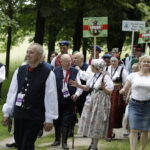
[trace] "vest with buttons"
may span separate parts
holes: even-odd
[[[28,78],[28,82],[29,86],[27,88],[27,92],[25,100],[30,104],[31,108],[27,110],[27,109],[15,105],[14,112],[14,117],[20,119],[40,120],[44,121],[45,112],[44,101],[45,91],[45,87],[46,81],[50,73],[51,69],[49,66],[44,63],[42,63],[32,70],[30,70],[28,65],[21,66],[18,71],[17,80],[18,84],[18,88],[17,95],[19,94],[22,89],[23,85],[24,86],[26,76]]]
[[[63,71],[62,67],[56,67],[54,70],[54,71],[56,78],[57,88],[58,98],[59,102],[62,101],[63,97],[62,90],[63,86],[63,82],[64,76],[63,75]],[[75,80],[78,72],[78,70],[72,67],[70,67],[69,72],[70,70],[69,80]],[[71,86],[68,84],[67,84],[69,92],[72,97],[73,93],[74,95],[76,91],[76,88]]]

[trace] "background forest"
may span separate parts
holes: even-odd
[[[139,20],[146,21],[146,26],[150,25],[150,0],[93,0],[32,0],[1,0],[0,3],[0,52],[6,52],[6,62],[7,76],[9,72],[10,51],[12,46],[22,43],[24,41],[25,37],[29,36],[31,42],[34,41],[46,46],[48,50],[48,62],[50,57],[51,52],[55,50],[56,43],[60,40],[68,40],[72,43],[71,47],[74,51],[78,51],[82,49],[85,56],[88,49],[93,43],[93,38],[85,38],[83,39],[82,35],[83,17],[103,17],[108,16],[108,38],[97,38],[97,44],[101,46],[105,45],[107,50],[110,51],[114,47],[119,47],[121,51],[124,45],[130,45],[131,39],[131,32],[122,32],[122,20]],[[138,32],[135,35],[135,43],[137,42],[138,36]]]

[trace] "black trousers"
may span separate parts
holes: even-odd
[[[54,124],[59,124],[60,126],[67,127],[72,126],[76,120],[75,119],[76,114],[75,113],[75,103],[71,100],[70,96],[69,98],[64,98],[60,104],[59,105],[59,115],[58,120],[57,118],[54,122]]]
[[[54,120],[55,133],[55,137],[57,141],[60,141],[61,133],[61,128],[65,127],[68,128],[73,127],[77,119],[76,118],[75,109],[75,105],[70,98],[66,99],[63,99],[63,101],[59,106],[59,115],[58,119]]]
[[[19,119],[14,118],[14,135],[15,141],[17,145],[18,150],[34,150],[34,144],[37,138],[38,133],[40,129],[42,122],[43,121],[35,120]]]

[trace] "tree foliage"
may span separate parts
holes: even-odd
[[[101,46],[106,45],[109,51],[114,47],[118,47],[122,50],[123,45],[129,41],[130,41],[131,35],[129,32],[122,32],[122,20],[141,20],[146,21],[148,27],[150,24],[150,0],[106,0],[75,0],[77,1],[71,0],[15,0],[0,0],[0,11],[1,9],[0,18],[0,51],[6,51],[7,47],[8,28],[11,27],[12,30],[11,45],[15,45],[23,41],[24,37],[30,36],[31,41],[35,41],[40,43],[40,40],[42,40],[42,44],[48,45],[49,57],[51,52],[55,50],[55,46],[58,40],[71,40],[73,50],[79,50],[82,46],[85,52],[93,43],[93,38],[83,39],[82,36],[83,17],[101,17],[108,16],[109,23],[108,38],[98,38],[97,43]],[[12,15],[10,18],[9,11],[9,3],[11,2]],[[40,21],[41,18],[45,19],[41,27],[41,24],[37,25]],[[38,17],[40,11],[40,18]],[[135,40],[137,42],[137,35]]]

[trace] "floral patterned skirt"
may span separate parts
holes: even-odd
[[[103,91],[98,90],[94,90],[93,92],[86,97],[86,102],[85,102],[81,117],[79,123],[79,125],[78,134],[83,136],[87,136],[93,138],[102,138],[106,137],[107,132],[108,128],[110,111],[111,106],[110,97]]]

